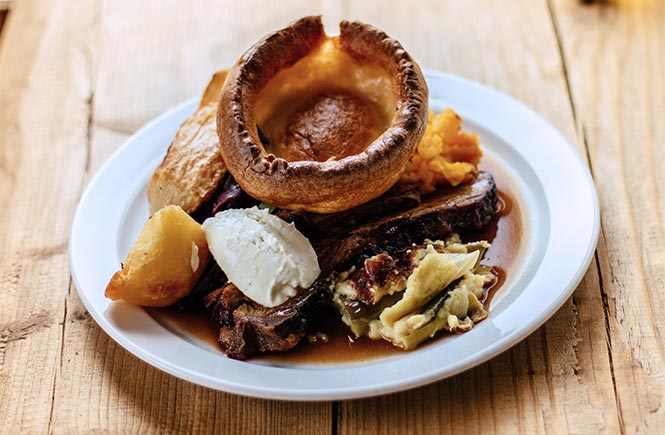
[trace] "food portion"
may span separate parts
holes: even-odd
[[[244,191],[254,198],[280,208],[325,213],[347,210],[379,196],[395,184],[424,131],[427,114],[427,86],[419,68],[399,43],[374,27],[358,22],[341,22],[339,36],[330,37],[325,34],[320,17],[306,17],[260,40],[244,54],[231,70],[221,93],[217,124],[223,157],[228,169]]]
[[[163,161],[153,174],[148,184],[147,190],[150,212],[154,213],[167,205],[178,205],[189,214],[195,212],[207,202],[211,200],[226,171],[219,144],[219,139],[216,132],[215,121],[217,110],[217,101],[221,87],[226,77],[227,71],[216,72],[207,88],[196,112],[182,124],[169,148]]]
[[[355,22],[341,22],[339,37],[326,36],[319,17],[307,17],[262,39],[248,50],[230,71],[215,73],[195,114],[183,123],[164,159],[149,182],[148,195],[152,215],[121,269],[110,280],[105,296],[139,305],[161,307],[175,304],[179,309],[203,309],[219,329],[217,340],[223,352],[231,358],[246,359],[265,352],[286,351],[298,345],[306,337],[319,339],[322,319],[333,315],[350,337],[385,341],[409,351],[441,331],[464,332],[489,315],[484,299],[497,278],[492,268],[481,263],[489,242],[468,236],[486,227],[500,208],[494,177],[476,167],[482,154],[477,136],[462,130],[461,118],[449,109],[427,118],[427,88],[419,68],[398,42],[371,26]]]
[[[221,90],[225,82],[228,75],[229,69],[224,69],[214,73],[210,81],[206,87],[200,100],[199,105],[197,111],[208,105],[213,104],[217,109],[220,93],[221,95]]]
[[[304,292],[300,292],[277,307],[268,307],[258,304],[246,297],[232,284],[225,285],[207,295],[204,299],[204,305],[219,328],[218,341],[223,352],[233,359],[246,359],[263,352],[286,351],[296,346],[307,334],[330,306],[330,293],[325,279],[315,281],[313,285]]]
[[[359,269],[366,259],[385,252],[396,257],[416,240],[422,240],[428,237],[442,238],[455,232],[464,233],[482,228],[496,212],[497,202],[497,193],[493,178],[488,173],[480,172],[475,180],[458,189],[446,191],[442,190],[420,197],[416,186],[411,188],[417,197],[416,205],[410,204],[383,215],[377,205],[376,214],[359,215],[353,225],[335,234],[331,230],[335,228],[334,221],[344,221],[349,212],[340,212],[337,216],[328,214],[330,228],[321,222],[316,226],[299,225],[304,229],[316,252],[321,271],[319,278],[306,290],[276,307],[267,307],[256,303],[247,297],[233,284],[224,285],[208,294],[204,300],[206,308],[220,328],[219,341],[224,352],[232,358],[245,359],[261,352],[290,349],[306,336],[331,306],[334,284],[343,274],[354,266]],[[388,196],[385,201],[392,202]]]
[[[130,303],[150,307],[162,307],[171,305],[189,294],[208,264],[210,255],[205,235],[200,225],[178,206],[170,205],[158,211],[147,221],[121,269],[113,275],[105,291],[105,296],[112,300],[123,300]]]
[[[310,213],[293,213],[289,211],[276,211],[277,214],[286,220],[293,220],[298,228],[310,239],[317,240],[329,238],[338,239],[347,235],[359,238],[374,238],[385,234],[385,240],[373,242],[395,247],[405,247],[428,238],[434,239],[444,237],[455,232],[469,232],[483,228],[498,211],[498,194],[496,184],[491,174],[480,171],[473,179],[454,188],[447,186],[441,186],[435,191],[428,194],[421,193],[417,185],[398,185],[382,196],[356,209],[335,214],[321,215]]]
[[[273,132],[267,129],[267,124],[263,125],[262,131],[265,138],[266,148],[276,156],[287,161],[312,161],[323,162],[329,160],[336,160],[362,153],[371,142],[377,138],[385,127],[381,126],[376,108],[355,95],[338,92],[330,92],[316,95],[300,109],[289,116],[285,122],[277,127],[279,131]],[[272,115],[267,119],[277,119],[277,116]]]
[[[212,255],[228,278],[244,295],[256,303],[268,307],[278,306],[301,291],[309,288],[319,275],[320,271],[316,255],[309,241],[294,226],[269,213],[267,209],[251,208],[243,209],[231,209],[219,213],[204,222],[203,227]]]
[[[480,265],[481,254],[490,246],[486,241],[463,244],[456,233],[446,241],[426,241],[421,245],[410,247],[395,255],[383,252],[366,259],[361,269],[353,268],[340,274],[335,281],[333,301],[342,314],[342,319],[356,337],[367,336],[373,339],[385,339],[406,350],[412,349],[441,330],[453,332],[463,332],[471,329],[473,325],[487,317],[487,312],[481,301],[486,287],[496,279],[489,267]]]
[[[455,186],[472,179],[478,170],[477,166],[482,156],[482,152],[479,145],[479,137],[474,134],[462,131],[462,119],[451,109],[447,109],[435,116],[430,112],[425,133],[414,154],[406,165],[400,180],[405,183],[417,183],[422,191],[426,193],[436,190],[437,186],[444,184]]]

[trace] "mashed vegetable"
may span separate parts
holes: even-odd
[[[412,349],[442,330],[456,333],[465,332],[487,317],[488,312],[482,301],[486,288],[497,279],[491,268],[479,264],[484,252],[490,245],[485,241],[462,243],[458,235],[454,234],[446,241],[425,241],[422,245],[414,246],[400,254],[390,262],[377,263],[376,259],[386,254],[380,254],[365,260],[365,265],[359,269],[353,268],[337,277],[332,286],[334,303],[339,310],[344,323],[348,325],[356,337],[367,336],[372,339],[385,339],[406,350]],[[391,282],[389,293],[383,289],[372,298],[367,298],[365,289],[377,279]],[[370,285],[370,290],[377,290],[375,286]],[[387,265],[387,269],[382,271],[382,265]]]
[[[407,183],[417,183],[424,194],[435,190],[436,186],[446,184],[454,186],[469,180],[477,173],[477,166],[482,155],[479,145],[478,135],[462,131],[462,119],[451,109],[446,109],[435,116],[430,110],[426,130],[423,137],[410,161],[406,165],[400,181]]]

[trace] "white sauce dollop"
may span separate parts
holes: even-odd
[[[294,226],[271,214],[267,210],[254,207],[249,209],[234,209],[223,211],[205,221],[203,227],[211,253],[230,281],[249,298],[265,307],[276,307],[297,294],[299,290],[309,288],[321,273],[316,254],[308,239],[301,233]]]

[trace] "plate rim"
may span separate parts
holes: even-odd
[[[95,308],[82,288],[75,268],[74,247],[75,236],[81,217],[80,212],[91,192],[91,188],[120,155],[124,154],[136,137],[146,134],[171,116],[198,101],[198,97],[194,97],[164,112],[150,121],[126,139],[99,168],[88,183],[77,205],[71,227],[68,246],[68,253],[71,275],[78,293],[84,305],[95,321],[113,340],[138,358],[159,369],[184,380],[218,390],[254,397],[272,399],[308,401],[340,400],[375,396],[414,388],[461,373],[487,361],[512,347],[534,332],[555,314],[570,296],[583,278],[593,259],[600,233],[600,212],[597,192],[592,175],[586,163],[573,144],[556,128],[546,119],[528,106],[511,96],[474,81],[451,74],[429,69],[422,69],[427,79],[441,79],[450,83],[456,83],[463,87],[471,87],[477,91],[508,102],[536,117],[541,123],[558,136],[560,142],[565,143],[576,158],[576,163],[585,175],[586,185],[592,198],[593,220],[590,238],[582,261],[564,289],[560,290],[549,306],[534,319],[523,326],[511,332],[483,350],[469,355],[451,370],[429,372],[424,375],[412,376],[354,389],[343,388],[338,390],[325,389],[291,390],[248,385],[242,382],[214,382],[205,375],[194,373],[187,369],[173,364],[135,345],[133,341],[120,334],[109,324],[107,319]]]

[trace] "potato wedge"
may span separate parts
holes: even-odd
[[[151,214],[168,205],[177,205],[183,208],[185,212],[192,213],[211,198],[226,172],[225,165],[221,155],[215,123],[216,109],[215,105],[210,104],[199,110],[182,124],[169,148],[164,160],[152,175],[147,188],[148,200]]]
[[[183,122],[171,144],[163,161],[153,174],[149,182],[147,190],[150,212],[153,213],[170,204],[181,206],[188,214],[194,212],[202,205],[211,199],[227,171],[221,155],[215,120],[219,95],[228,71],[223,70],[214,74],[203,95],[198,109],[192,116]]]
[[[214,104],[216,108],[218,103],[222,88],[224,84],[229,71],[229,69],[225,69],[214,73],[209,83],[204,91],[197,110],[202,108],[209,104]]]
[[[159,210],[147,221],[135,243],[132,247],[122,269],[114,274],[106,288],[105,297],[114,300],[123,300],[132,304],[153,307],[162,307],[170,305],[189,294],[208,263],[210,256],[205,235],[200,225],[179,207],[172,205]]]

